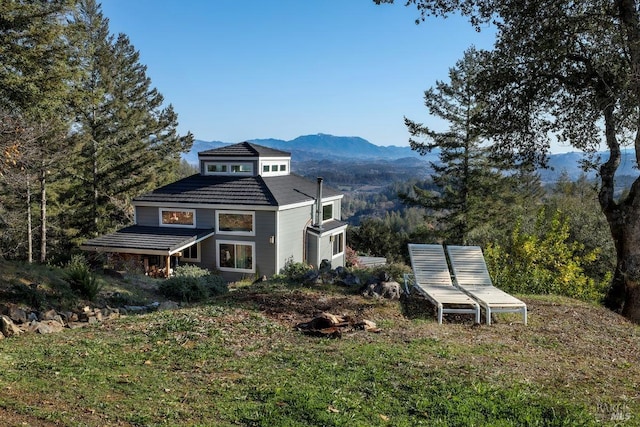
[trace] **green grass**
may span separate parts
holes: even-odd
[[[0,418],[9,420],[8,425],[57,423],[66,426],[154,426],[158,425],[247,426],[627,426],[640,425],[640,368],[636,360],[640,350],[640,328],[601,308],[564,298],[526,297],[530,310],[530,325],[511,324],[511,316],[499,317],[493,326],[474,326],[466,317],[438,326],[429,310],[406,317],[401,302],[367,300],[338,288],[316,289],[270,283],[238,288],[205,304],[177,310],[127,317],[90,327],[46,336],[36,335],[0,340]],[[378,334],[361,331],[345,333],[342,339],[311,338],[292,328],[299,321],[308,320],[315,310],[350,314],[376,321],[383,331]]]

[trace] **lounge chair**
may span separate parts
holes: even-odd
[[[448,268],[444,248],[440,245],[408,244],[413,274],[405,274],[405,290],[409,294],[410,285],[437,306],[437,315],[438,323],[442,324],[443,313],[468,313],[475,314],[476,323],[480,323],[480,308],[478,303],[457,288],[453,286]]]
[[[477,246],[446,246],[453,273],[454,285],[476,300],[485,311],[487,324],[491,324],[491,314],[498,312],[513,312],[522,314],[525,326],[527,322],[527,311],[526,304],[520,300],[494,286],[490,277],[481,248]]]

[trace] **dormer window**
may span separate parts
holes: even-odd
[[[276,159],[272,160],[270,159],[266,159],[261,162],[262,165],[261,169],[262,171],[261,175],[266,177],[267,176],[277,176],[288,175],[289,163],[289,159]]]
[[[253,163],[249,162],[235,162],[231,163],[227,162],[205,162],[205,175],[253,175]]]

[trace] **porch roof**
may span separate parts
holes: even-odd
[[[81,249],[89,251],[155,255],[172,255],[188,247],[213,235],[214,229],[173,228],[167,227],[156,227],[133,225],[109,234],[90,239],[80,246]]]

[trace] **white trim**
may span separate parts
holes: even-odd
[[[196,228],[196,210],[192,209],[172,207],[160,207],[158,211],[159,215],[159,227],[178,228]],[[162,215],[164,211],[172,212],[170,211],[181,212],[187,212],[192,214],[193,218],[193,224],[190,225],[186,224],[167,224],[163,223],[162,219]]]
[[[342,231],[330,234],[331,251],[332,255],[332,259],[334,259],[344,255],[346,242],[345,243],[346,238],[346,234],[344,230],[342,230]],[[337,253],[333,253],[334,248],[335,236],[342,236],[342,251]]]
[[[336,219],[334,216],[335,206],[332,200],[328,202],[323,202],[322,205],[322,209],[321,216],[322,214],[322,219],[321,223],[323,223]],[[327,219],[324,218],[324,210],[325,206],[331,206],[331,217]]]
[[[300,207],[311,206],[315,204],[315,199],[301,202],[278,206],[251,205],[245,204],[240,205],[236,204],[196,204],[190,203],[189,206],[194,206],[193,209],[197,208],[206,209],[237,210],[268,211],[281,211],[299,208]],[[138,201],[132,201],[132,205],[135,207],[166,207],[175,206],[176,202],[160,202]],[[333,198],[330,200],[337,200],[342,198],[342,196]],[[330,199],[322,199],[328,201]]]
[[[256,261],[255,242],[251,241],[238,241],[220,240],[216,240],[216,268],[221,271],[233,272],[242,273],[255,273],[256,265]],[[251,269],[239,269],[227,267],[222,267],[220,264],[220,244],[228,244],[236,246],[239,245],[246,246],[250,246],[252,251],[251,264]]]
[[[255,236],[256,232],[255,216],[256,216],[254,211],[240,210],[215,210],[215,230],[216,234],[224,235],[245,236]],[[219,229],[219,218],[220,214],[250,215],[251,215],[252,221],[251,231],[227,231]]]

